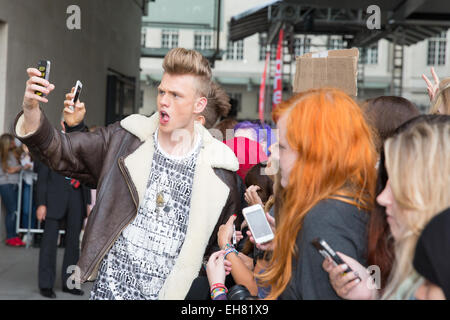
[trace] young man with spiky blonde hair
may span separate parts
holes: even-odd
[[[54,85],[40,78],[37,69],[28,69],[29,79],[26,86],[22,112],[17,117],[15,126],[17,135],[34,153],[39,155],[54,170],[97,188],[97,202],[85,229],[79,265],[81,282],[96,280],[90,299],[184,299],[193,282],[202,270],[202,263],[217,249],[217,232],[220,225],[225,223],[231,215],[240,211],[240,198],[236,187],[238,162],[232,151],[223,143],[213,138],[204,127],[194,121],[207,105],[207,96],[211,83],[211,71],[208,61],[196,51],[177,48],[171,50],[166,56],[163,63],[164,74],[158,89],[157,106],[158,112],[152,116],[132,115],[119,122],[90,133],[75,133],[62,134],[52,127],[39,106],[39,102],[45,103],[49,101],[35,94],[36,89],[48,94],[54,89]],[[75,114],[85,107],[81,102],[72,103],[73,93],[66,95],[64,112]]]

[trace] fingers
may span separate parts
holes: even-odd
[[[435,82],[435,84],[439,84],[440,82],[439,78],[435,72],[434,67],[431,67],[431,72]]]
[[[72,92],[70,93],[68,93],[65,95],[66,99],[67,100],[71,101],[75,96],[76,95]]]
[[[25,98],[32,99],[42,102],[47,103],[48,99],[44,97],[42,97],[34,93],[37,91],[41,92],[47,95],[51,93],[55,88],[56,87],[52,84],[51,84],[46,80],[37,76],[33,76],[27,81],[26,85]],[[30,74],[33,75],[33,73],[31,70]]]
[[[40,86],[36,84],[33,84],[29,85],[29,90],[34,91],[32,92],[38,91],[43,93],[47,95],[50,93],[50,89],[49,91],[46,87]]]
[[[235,220],[236,220],[237,216],[234,214],[235,215],[231,215],[228,220],[226,224],[227,226],[231,227]]]
[[[49,81],[46,80],[38,76],[33,76],[26,82],[31,85],[32,84],[38,84],[43,86],[44,87],[48,87],[50,85]]]
[[[236,241],[239,242],[244,238],[244,237],[241,231],[236,231]]]
[[[358,278],[355,279],[349,282],[345,285],[344,285],[340,291],[340,296],[347,296],[351,290],[355,287],[360,283],[360,279]]]
[[[44,97],[38,95],[34,93],[34,91],[27,90],[25,93],[25,98],[30,99],[36,100],[40,102],[47,103],[48,103],[48,99]]]
[[[77,109],[80,111],[84,111],[85,109],[85,105],[83,102],[79,102],[79,99],[77,103],[72,102],[72,100],[70,99],[64,101],[64,112],[72,114],[76,111],[74,110]]]
[[[349,267],[345,264],[338,266],[334,268],[329,272],[330,276],[330,281],[334,284],[335,288],[340,289],[344,287],[348,282],[352,281],[358,277],[354,272],[350,272],[345,274],[343,272]]]
[[[36,76],[39,77],[41,76],[41,72],[38,69],[34,68],[28,68],[27,71],[27,73],[29,76],[30,77]]]
[[[333,268],[333,265],[330,258],[326,258],[326,260],[325,258],[322,264],[323,269],[327,272],[330,273]]]
[[[225,271],[227,275],[231,273],[232,269],[232,263],[230,261],[226,260],[223,261]]]
[[[208,261],[208,263],[211,262],[215,262],[218,258],[221,255],[219,254],[223,254],[225,252],[221,250],[219,251],[217,251],[212,254],[211,255]]]
[[[422,77],[426,83],[428,87],[432,87],[433,86],[431,82],[425,74],[422,74]]]

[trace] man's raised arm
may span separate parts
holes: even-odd
[[[34,92],[39,91],[46,95],[50,94],[56,87],[48,81],[40,77],[41,74],[40,71],[35,68],[28,68],[27,71],[29,78],[26,83],[26,87],[23,102],[23,106],[24,116],[21,128],[17,128],[21,131],[17,133],[24,136],[34,132],[38,129],[40,123],[41,111],[39,107],[39,102],[47,103],[49,99],[39,96]]]

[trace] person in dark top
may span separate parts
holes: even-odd
[[[322,268],[323,258],[311,244],[312,238],[321,237],[334,249],[353,257],[362,264],[366,264],[366,228],[368,213],[373,204],[376,173],[376,151],[371,131],[358,105],[345,93],[336,89],[317,89],[297,94],[277,107],[272,115],[279,131],[279,172],[281,188],[275,191],[282,197],[281,205],[275,207],[276,227],[274,240],[269,244],[264,244],[264,249],[273,251],[267,270],[259,277],[259,281],[272,289],[267,299],[339,299],[328,281],[328,275]]]
[[[81,185],[79,181],[59,174],[52,170],[40,161],[36,161],[36,170],[38,174],[37,189],[37,219],[41,221],[45,220],[44,231],[39,256],[39,262],[38,283],[41,295],[47,298],[57,298],[53,289],[56,277],[57,240],[61,222],[65,220],[65,249],[62,270],[62,291],[68,293],[76,295],[83,295],[84,293],[81,289],[68,287],[67,283],[72,271],[69,267],[76,265],[80,254],[80,234],[82,227],[83,220],[86,216],[87,212],[87,206],[91,203],[90,190],[86,186]],[[65,121],[62,125],[64,132],[87,131],[87,128],[83,122],[71,127]],[[67,119],[71,116],[65,112],[65,116]]]
[[[450,233],[447,231],[450,230],[450,207],[445,210],[434,217],[427,225],[422,232],[418,240],[415,250],[413,265],[417,272],[427,280],[424,285],[425,299],[445,299],[450,300],[450,261],[447,255],[442,253],[450,253]],[[416,298],[417,296],[419,292],[416,292]]]

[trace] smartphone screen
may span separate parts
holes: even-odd
[[[266,242],[273,239],[273,233],[268,222],[266,217],[264,211],[260,205],[254,205],[243,210],[243,213],[255,240],[257,243],[261,243]]]

